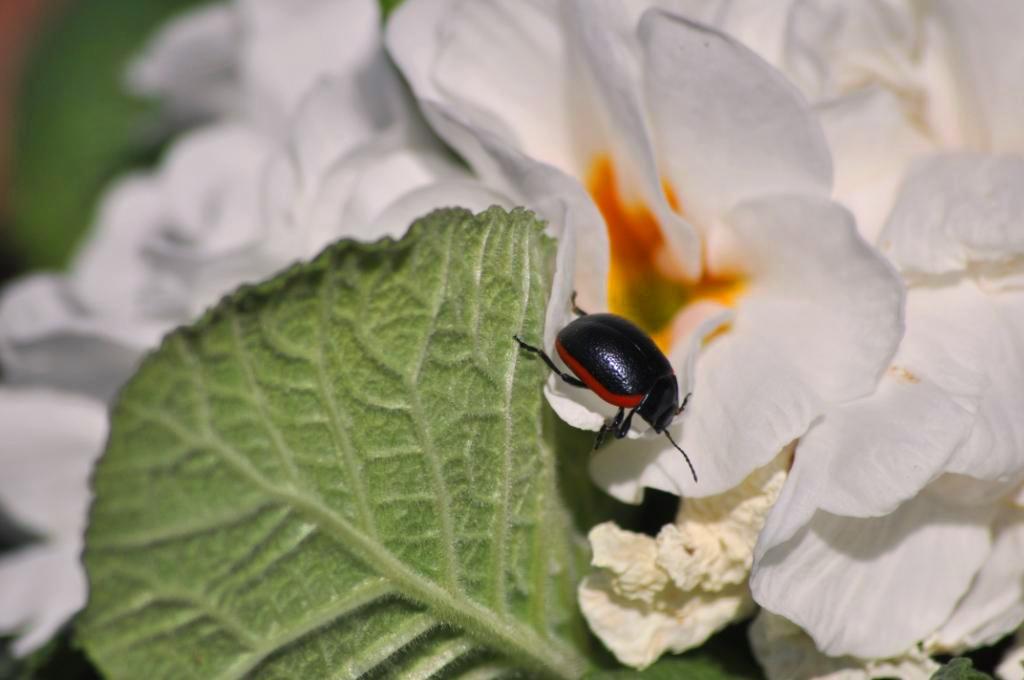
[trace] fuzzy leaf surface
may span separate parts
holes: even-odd
[[[932,675],[932,680],[992,680],[992,676],[973,667],[973,662],[968,657],[958,657],[952,659],[945,665]]]
[[[171,334],[126,387],[115,410],[109,446],[98,468],[85,559],[92,594],[78,631],[92,660],[110,678],[146,677],[279,678],[581,676],[588,665],[580,650],[586,635],[575,605],[570,519],[557,494],[553,453],[541,440],[542,363],[520,353],[511,335],[540,338],[554,248],[531,213],[493,208],[475,217],[463,210],[439,211],[417,222],[404,239],[366,245],[343,242],[264,284],[241,289],[194,325]]]

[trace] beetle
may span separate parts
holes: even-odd
[[[557,335],[555,346],[557,353],[572,373],[563,372],[543,349],[530,345],[517,336],[512,336],[522,349],[538,355],[565,383],[593,391],[600,399],[619,408],[613,419],[602,424],[593,449],[598,449],[608,431],[621,440],[630,429],[633,416],[638,415],[652,426],[657,433],[663,434],[684,457],[696,483],[697,475],[687,454],[672,438],[667,429],[675,417],[683,412],[691,395],[687,394],[680,405],[677,379],[669,361],[648,334],[627,319],[611,313],[587,314],[576,306],[574,292],[572,300],[573,309],[579,316],[563,328]]]

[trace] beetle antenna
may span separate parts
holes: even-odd
[[[664,430],[664,434],[673,445],[684,457],[689,467],[695,483],[698,481],[697,475],[691,462],[688,456],[685,452],[673,439],[669,433],[667,429]]]
[[[674,415],[678,415],[682,413],[686,407],[689,400],[692,395],[692,392],[686,394],[681,404],[676,411]]]

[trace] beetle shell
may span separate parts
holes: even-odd
[[[647,334],[628,320],[613,314],[590,314],[576,319],[561,330],[556,338],[556,350],[569,369],[605,402],[624,408],[637,408],[658,382],[670,377],[674,383],[674,371],[667,358]]]

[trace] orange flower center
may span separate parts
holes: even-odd
[[[665,352],[672,344],[671,323],[676,314],[686,306],[702,300],[714,301],[730,307],[734,306],[745,282],[739,277],[713,277],[707,274],[707,267],[702,267],[702,277],[696,281],[687,281],[670,271],[671,256],[657,218],[647,206],[638,201],[627,202],[621,195],[611,160],[607,155],[600,155],[592,162],[587,179],[587,186],[607,225],[611,251],[611,259],[608,286],[609,311],[628,318],[649,333]],[[665,181],[663,188],[667,201],[675,212],[684,214],[671,186]]]

